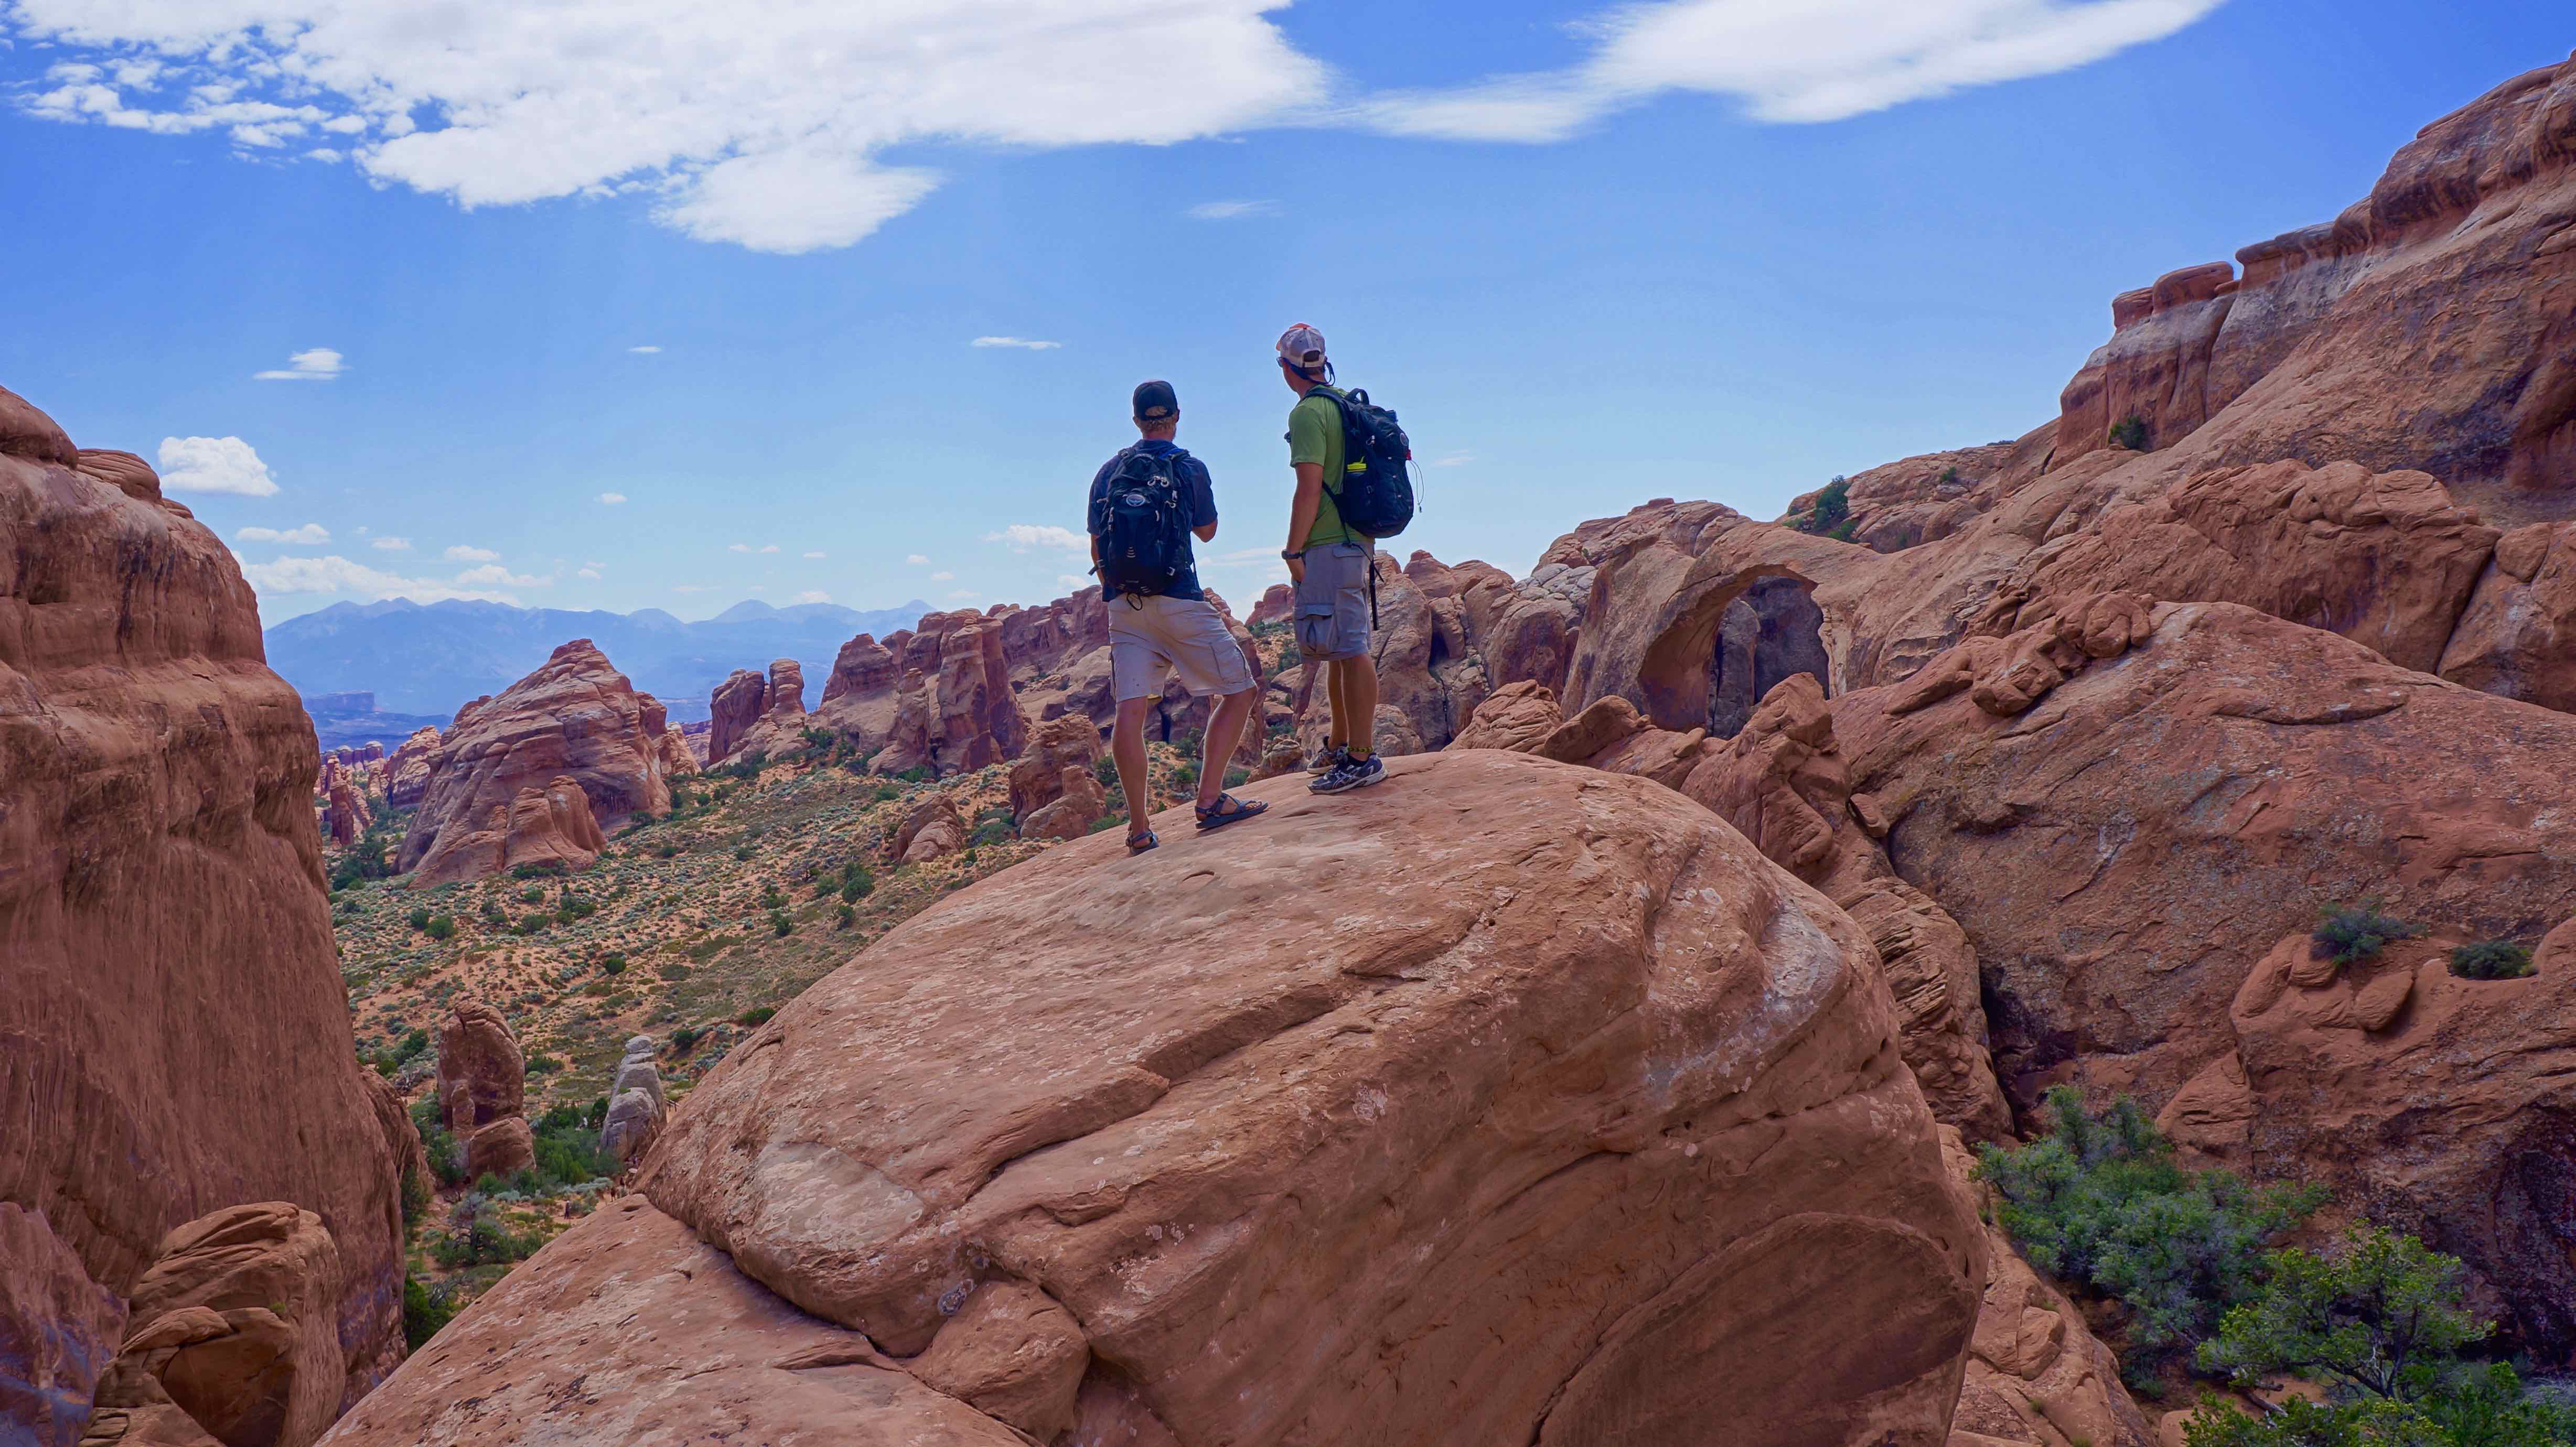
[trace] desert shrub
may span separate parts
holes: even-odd
[[[415,1237],[434,1198],[429,1177],[421,1171],[407,1168],[403,1173],[400,1182],[400,1205],[405,1241]]]
[[[875,886],[874,876],[862,862],[854,860],[844,865],[839,877],[838,893],[845,904],[853,904],[871,892]]]
[[[1954,466],[1947,466],[1937,479],[1938,484],[1946,485],[1959,483],[1960,479],[1958,469]]]
[[[606,1096],[601,1096],[594,1099],[584,1113],[583,1122],[586,1128],[594,1131],[600,1129],[604,1124],[610,1103]]]
[[[775,936],[784,937],[792,933],[794,928],[794,920],[784,909],[772,911],[769,917],[769,923]]]
[[[2532,951],[2527,947],[2511,941],[2491,940],[2457,947],[2451,953],[2449,959],[2451,973],[2460,977],[2479,980],[2491,980],[2521,978],[2533,974]]]
[[[1116,762],[1110,755],[1104,754],[1094,761],[1093,772],[1096,780],[1105,788],[1114,789],[1118,787],[1118,778]]]
[[[523,880],[546,878],[559,878],[568,875],[570,871],[565,861],[558,859],[548,859],[523,863],[512,866],[509,872],[512,878]]]
[[[2125,1370],[2145,1382],[2165,1363],[2214,1334],[2226,1312],[2252,1298],[2263,1277],[2265,1248],[2324,1203],[2322,1189],[2293,1187],[2252,1188],[2228,1171],[2191,1173],[2174,1164],[2171,1148],[2137,1104],[2123,1097],[2098,1114],[2087,1109],[2079,1089],[2063,1085],[2047,1093],[2051,1132],[2020,1148],[1981,1147],[1979,1172],[2003,1197],[1998,1220],[2035,1267],[2053,1276],[2080,1282],[2123,1304],[2131,1314]]]
[[[406,1273],[403,1290],[403,1310],[404,1330],[408,1348],[416,1352],[453,1318],[457,1311],[447,1286],[423,1282],[417,1277]]]
[[[2466,1270],[2457,1258],[2435,1252],[2412,1237],[2366,1224],[2348,1229],[2335,1249],[2323,1255],[2292,1247],[2268,1254],[2266,1280],[2258,1293],[2226,1314],[2217,1337],[2200,1346],[2198,1365],[2245,1385],[2282,1371],[2316,1375],[2382,1398],[2413,1399],[2434,1388],[2457,1354],[2493,1331],[2466,1308]]]
[[[1087,832],[1094,833],[1120,825],[1124,822],[1123,816],[1111,814],[1094,821]]]
[[[442,942],[452,938],[456,932],[456,922],[451,915],[439,914],[430,917],[422,928],[430,939]]]
[[[1848,478],[1837,475],[1820,491],[1805,517],[1792,524],[1797,531],[1848,538],[1847,530],[1837,534],[1836,529],[1844,529],[1850,520]]]
[[[737,1017],[738,1023],[748,1026],[755,1027],[765,1023],[774,1017],[776,1012],[773,1007],[759,1006],[746,1011]]]
[[[675,842],[665,842],[658,844],[651,851],[655,858],[666,860],[678,856],[682,851],[682,846]]]
[[[785,902],[785,898],[774,883],[765,883],[760,894],[760,902],[763,907],[772,910],[780,908]]]
[[[1014,831],[1008,819],[988,819],[975,826],[969,837],[968,844],[974,847],[984,847],[1006,842],[1014,836]]]
[[[1196,788],[1198,781],[1198,770],[1196,765],[1185,762],[1174,765],[1170,773],[1170,787],[1175,793],[1192,791]]]
[[[561,1105],[550,1110],[535,1129],[533,1173],[537,1187],[571,1186],[616,1175],[617,1167],[599,1150],[595,1127],[587,1123],[581,1106]]]
[[[692,1050],[702,1034],[697,1027],[683,1026],[672,1030],[669,1039],[669,1044],[673,1054],[686,1054]]]
[[[738,846],[733,852],[733,856],[737,862],[747,862],[754,857],[755,850],[753,845],[747,842]]]
[[[2135,452],[2149,451],[2149,430],[2143,418],[2133,412],[2111,427],[2108,433],[2108,441],[2113,446]]]
[[[2330,959],[2340,965],[2350,965],[2374,959],[2387,944],[2421,934],[2420,928],[2379,913],[2374,900],[2355,906],[2326,905],[2320,909],[2320,919],[2311,936],[2319,957]]]
[[[498,900],[485,899],[480,908],[480,914],[486,924],[496,927],[506,927],[509,922],[507,912]]]
[[[594,901],[579,897],[569,897],[562,900],[555,914],[556,922],[568,925],[589,917],[597,912],[598,906]]]
[[[1250,773],[1248,769],[1237,766],[1228,768],[1222,777],[1222,787],[1229,790],[1243,786],[1250,781]]]
[[[905,783],[917,784],[929,781],[934,776],[931,768],[926,765],[917,765],[899,772],[893,777]]]
[[[413,909],[407,917],[408,926],[417,931],[426,930],[430,922],[431,912],[425,905]]]
[[[837,906],[835,917],[836,928],[845,929],[852,927],[856,919],[856,911],[853,905],[845,903]]]
[[[610,953],[601,957],[596,966],[603,975],[613,976],[622,972],[627,966],[626,957],[621,953]]]
[[[542,1053],[529,1055],[525,1062],[525,1072],[530,1075],[548,1075],[559,1072],[566,1067],[563,1059]]]
[[[902,798],[902,790],[890,784],[881,784],[873,792],[873,801],[881,803],[894,801]]]
[[[460,1205],[460,1218],[430,1247],[430,1254],[440,1265],[453,1269],[482,1265],[515,1263],[532,1255],[542,1243],[533,1236],[512,1232],[505,1223],[479,1205]],[[481,1185],[498,1185],[487,1177]]]
[[[519,902],[532,905],[543,903],[546,898],[545,891],[539,886],[532,885],[518,892],[517,898]]]
[[[431,1039],[426,1029],[416,1027],[405,1033],[395,1051],[396,1064],[407,1063],[430,1049]]]

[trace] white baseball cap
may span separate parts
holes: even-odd
[[[1277,342],[1277,351],[1284,360],[1301,368],[1312,368],[1323,364],[1326,359],[1326,342],[1322,333],[1311,325],[1302,322],[1291,326]]]

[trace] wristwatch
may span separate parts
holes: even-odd
[[[1300,559],[1306,555],[1306,550],[1301,549],[1292,551],[1283,550],[1281,554],[1283,561],[1294,561]]]

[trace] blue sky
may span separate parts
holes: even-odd
[[[1471,7],[1248,0],[765,1],[565,0],[548,8],[395,0],[0,0],[0,191],[16,199],[0,258],[13,282],[0,376],[88,445],[143,452],[242,556],[270,622],[346,598],[479,594],[532,605],[712,613],[742,598],[960,606],[1058,596],[1084,565],[1064,548],[1094,466],[1127,437],[1126,392],[1147,375],[1176,382],[1186,443],[1213,467],[1224,526],[1203,571],[1241,607],[1277,574],[1289,480],[1272,340],[1292,320],[1323,328],[1345,378],[1400,409],[1426,465],[1426,511],[1398,545],[1525,571],[1555,535],[1653,496],[1710,497],[1765,517],[1836,472],[2026,431],[2107,329],[2112,294],[2342,209],[2419,126],[2576,41],[2540,7],[2277,0],[1658,0],[1623,8],[1508,0]]]

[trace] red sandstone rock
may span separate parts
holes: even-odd
[[[196,1434],[226,1447],[304,1447],[318,1439],[339,1412],[346,1368],[335,1325],[343,1271],[337,1246],[317,1214],[280,1201],[227,1208],[174,1230],[162,1243],[162,1254],[134,1289],[129,1330],[116,1362],[100,1383],[97,1406],[84,1445],[140,1444]]]
[[[495,698],[466,706],[432,757],[432,779],[403,842],[399,859],[415,885],[475,877],[511,863],[514,838],[531,838],[529,858],[571,858],[589,837],[639,814],[655,818],[669,810],[670,798],[660,742],[667,725],[663,708],[647,694],[638,694],[587,639],[558,646],[546,664]],[[549,798],[541,821],[528,790],[550,791],[567,778],[583,793],[592,828],[585,835],[569,802]],[[567,849],[546,838],[549,829],[573,848]]]
[[[1246,621],[1255,625],[1286,623],[1293,620],[1295,601],[1294,587],[1286,583],[1272,584],[1266,589]]]
[[[101,1325],[121,1312],[170,1232],[202,1214],[247,1202],[288,1201],[331,1222],[345,1279],[323,1312],[348,1361],[329,1401],[363,1392],[401,1351],[397,1170],[359,1074],[332,937],[311,800],[319,769],[314,735],[292,689],[265,667],[254,599],[229,551],[128,454],[76,453],[48,419],[12,394],[0,397],[0,639],[0,976],[0,1410],[14,1426],[30,1393],[45,1396],[48,1444],[78,1433],[93,1385],[118,1343]],[[48,1342],[23,1356],[10,1343]]]
[[[967,833],[966,823],[952,798],[944,793],[931,791],[913,806],[889,847],[889,855],[899,863],[922,863],[963,849]]]
[[[680,726],[667,726],[662,733],[659,744],[659,755],[665,780],[672,781],[698,774],[702,771],[700,761],[690,747],[687,736]]]
[[[1012,762],[1009,776],[1010,806],[1015,819],[1024,820],[1062,795],[1067,769],[1088,773],[1104,754],[1099,730],[1086,716],[1070,715],[1046,722],[1034,727],[1020,756]]]
[[[2092,660],[2018,715],[1996,715],[1964,691],[1903,713],[1906,688],[1866,690],[1834,700],[1835,727],[1857,788],[1874,799],[1905,878],[1956,916],[1984,969],[2001,1078],[2026,1107],[2045,1085],[2072,1078],[2099,1092],[2129,1091],[2161,1110],[2237,1044],[2229,1009],[2275,939],[2311,926],[2320,903],[2380,898],[2388,911],[2462,937],[2505,937],[2576,914],[2576,849],[2544,822],[2576,808],[2576,719],[2457,687],[2399,668],[2353,642],[2229,604],[2160,605],[2146,643],[2116,658]],[[2576,1300],[2576,1277],[2562,1258],[2504,1251],[2489,1220],[2507,1168],[2493,1155],[2451,1159],[2453,1126],[2430,1115],[2392,1115],[2370,1148],[2409,1160],[2441,1187],[2405,1201],[2415,1220],[2496,1284],[2525,1340],[2551,1355],[2576,1347],[2576,1325],[2550,1304]],[[2576,1233],[2576,1207],[2536,1206],[2533,1228]],[[2200,1085],[2195,1114],[2222,1119],[2237,1110]],[[2268,1158],[2268,1170],[2309,1170],[2286,1151]]]
[[[1639,781],[1483,751],[1397,761],[1395,780],[1354,800],[1306,801],[1296,780],[1268,785],[1271,819],[1129,860],[1113,838],[1056,848],[917,917],[785,1008],[694,1089],[646,1160],[644,1191],[711,1244],[700,1248],[645,1209],[603,1211],[525,1266],[340,1429],[339,1444],[424,1441],[470,1398],[492,1432],[553,1407],[578,1423],[625,1380],[656,1380],[656,1423],[679,1436],[803,1428],[853,1442],[1015,1442],[1003,1423],[915,1385],[934,1378],[1037,1430],[1061,1421],[1072,1361],[1074,1441],[1291,1442],[1701,1441],[1722,1420],[1749,1441],[1941,1444],[1975,1318],[1982,1243],[1896,1050],[1892,1010],[1854,926],[1688,802]],[[1380,867],[1318,875],[1313,860],[1357,852]],[[797,1317],[734,1270],[843,1328]],[[708,1343],[742,1343],[715,1372]],[[810,1393],[825,1370],[852,1390]],[[590,1390],[561,1392],[577,1360]]]
[[[1060,771],[1055,799],[1024,816],[1020,825],[1023,838],[1070,840],[1084,835],[1109,811],[1109,793],[1089,767],[1073,766]]]
[[[355,846],[372,822],[372,816],[353,779],[344,774],[333,777],[328,789],[329,801],[330,831],[334,840],[344,847]]]
[[[1454,749],[1494,748],[1517,752],[1533,752],[1564,722],[1562,710],[1549,689],[1535,682],[1526,680],[1505,685],[1477,707],[1467,727],[1447,746]]]
[[[2483,575],[2441,654],[2438,670],[2444,678],[2481,690],[2567,712],[2576,712],[2576,523],[2535,524],[2503,536],[2495,546],[2492,564]]]
[[[767,679],[759,672],[739,668],[713,690],[710,699],[712,725],[709,740],[709,763],[714,764],[729,761],[767,711]]]
[[[493,1121],[523,1114],[525,1061],[506,1019],[492,1005],[468,1000],[456,1006],[439,1030],[437,1093],[446,1127],[460,1138]]]
[[[462,1140],[463,1170],[466,1179],[479,1181],[487,1177],[504,1180],[534,1163],[534,1143],[532,1127],[524,1117],[514,1115],[493,1121],[475,1130]]]
[[[428,790],[432,773],[432,763],[441,742],[440,730],[425,727],[413,733],[397,750],[388,763],[387,802],[397,812],[414,809]]]

